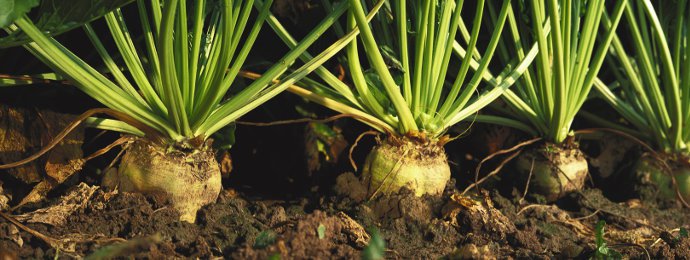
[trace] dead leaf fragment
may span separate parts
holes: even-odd
[[[24,242],[20,234],[20,232],[18,228],[14,225],[7,225],[7,234],[9,235],[9,239],[14,242],[20,247],[22,247]]]
[[[494,207],[492,200],[487,192],[482,192],[481,198],[476,199],[458,194],[451,195],[451,200],[444,207],[442,212],[447,220],[449,220],[451,225],[458,226],[462,223],[462,225],[466,225],[473,230],[479,230],[495,234],[504,239],[505,235],[515,233],[517,230],[513,222],[500,211]]]
[[[336,216],[342,224],[343,229],[342,231],[348,235],[349,239],[355,243],[358,247],[363,248],[367,245],[370,239],[370,236],[362,226],[343,212],[339,212]]]
[[[97,186],[90,186],[84,183],[80,183],[76,188],[69,193],[61,197],[57,204],[28,213],[15,216],[16,219],[20,221],[32,223],[42,223],[54,226],[58,226],[63,225],[71,214],[86,207],[91,197],[99,187]]]
[[[11,107],[0,104],[0,164],[12,163],[28,157],[50,142],[54,137],[75,119],[74,115],[58,113],[48,110],[34,110]],[[69,134],[45,156],[24,165],[6,170],[11,175],[27,184],[36,184],[28,196],[21,201],[19,205],[42,200],[48,192],[77,172],[82,168],[84,162],[81,148],[84,138],[84,126],[79,126]]]
[[[2,186],[2,182],[0,182],[0,211],[4,211],[8,209],[9,209],[9,203],[11,199],[11,196],[8,194],[6,194]]]
[[[456,216],[463,210],[469,210],[475,207],[481,206],[481,202],[478,201],[468,196],[466,196],[456,193],[451,195],[449,203],[448,203],[443,207],[442,212],[443,218],[450,220],[451,224],[457,225],[457,221]]]

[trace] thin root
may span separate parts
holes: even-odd
[[[521,203],[524,202],[524,200],[527,194],[529,189],[529,185],[533,174],[535,158],[532,158],[530,170],[528,177],[528,178],[525,184],[525,188],[523,192],[522,196],[519,201],[519,204],[523,204]]]
[[[600,131],[613,133],[622,136],[631,140],[643,147],[651,153],[656,157],[659,157],[658,153],[648,145],[639,139],[625,132],[609,128],[591,128],[589,129],[583,129],[576,131],[575,132],[576,136],[578,134],[582,134],[600,132]]]
[[[597,210],[599,209],[596,210],[592,213],[586,216],[575,218],[572,219],[574,220],[583,220],[594,216],[598,214],[601,210]]]
[[[393,134],[394,130],[390,126],[374,117],[367,117],[366,118],[367,114],[358,109],[354,109],[356,112],[362,112],[358,115],[352,115],[351,117],[355,118],[370,125],[379,130],[388,134]],[[291,85],[287,91],[297,94],[315,102],[320,103],[312,98],[316,97],[318,100],[339,104],[348,107],[350,106],[344,105],[340,102],[326,97],[315,95],[313,92],[295,85]],[[257,79],[263,75],[261,74],[249,71],[243,71],[243,70],[238,73],[239,76],[250,79]],[[275,83],[279,82],[279,80],[272,81]],[[333,109],[337,111],[337,109]]]
[[[520,215],[525,211],[528,209],[532,208],[543,207],[551,207],[551,205],[537,204],[530,204],[520,209],[516,214],[516,215]]]
[[[358,136],[353,144],[350,148],[349,151],[349,155],[348,155],[350,163],[356,173],[358,170],[357,166],[352,156],[354,151],[358,144],[364,136],[371,135],[378,136],[379,134],[380,133],[372,130],[371,130],[364,132]]]
[[[388,179],[393,172],[395,172],[396,176],[399,171],[402,164],[401,163],[403,159],[407,154],[411,148],[407,148],[403,153],[400,158],[396,161],[396,163],[393,168],[389,171],[376,189],[369,198],[368,200],[370,200],[374,198]],[[389,188],[391,184],[392,186],[392,182],[389,182]],[[395,178],[395,176],[392,177]]]
[[[497,156],[513,152],[525,146],[530,145],[539,141],[543,138],[533,138],[535,139],[528,140],[520,143],[510,148],[497,151],[483,159],[479,164],[475,171],[475,182],[470,187],[478,186],[479,173],[483,164]],[[499,170],[507,163],[519,154],[519,153],[511,155],[508,159],[503,161],[499,166]],[[467,189],[462,193],[464,194],[470,189]]]
[[[84,158],[85,161],[87,161],[102,155],[108,152],[113,148],[124,144],[133,141],[133,138],[130,136],[124,136],[119,138],[112,143],[105,147],[99,150]]]
[[[502,168],[509,162],[516,157],[521,153],[521,150],[518,150],[518,151],[512,154],[505,159],[491,172],[481,179],[480,180],[476,180],[476,178],[475,178],[475,182],[468,186],[461,194],[462,195],[466,194],[468,191],[475,187],[477,188],[477,191],[479,191],[479,185],[491,177],[499,173]],[[476,177],[478,177],[478,172],[477,171],[475,177]]]
[[[67,251],[61,245],[58,240],[51,237],[45,235],[26,226],[21,223],[11,216],[6,214],[2,212],[0,212],[0,216],[21,229],[30,234],[40,239],[50,246],[54,248],[59,249],[63,251]]]

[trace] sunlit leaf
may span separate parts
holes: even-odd
[[[34,7],[38,4],[38,0],[0,0],[0,28],[4,28],[8,26],[14,22],[18,18],[27,13]]]

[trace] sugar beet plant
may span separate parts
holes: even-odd
[[[280,75],[326,30],[346,11],[348,5],[340,4],[308,35],[260,78],[233,95],[226,95],[246,59],[269,12],[271,1],[267,1],[259,10],[255,20],[250,22],[254,1],[210,0],[188,1],[184,0],[154,1],[137,1],[138,19],[141,25],[142,35],[132,35],[120,8],[108,13],[104,18],[123,64],[118,64],[102,42],[101,36],[88,23],[83,27],[111,77],[107,77],[78,57],[61,44],[38,29],[26,15],[15,15],[14,23],[4,28],[11,34],[23,33],[34,42],[24,45],[28,50],[54,70],[67,78],[80,89],[112,110],[116,119],[94,119],[89,123],[101,128],[122,131],[139,137],[127,149],[116,173],[105,178],[103,182],[118,186],[120,190],[169,194],[174,205],[181,213],[181,220],[193,222],[200,207],[216,200],[221,188],[220,172],[208,140],[211,135],[280,92],[318,66],[345,45],[347,38],[343,39],[283,79],[282,83],[271,83]],[[141,46],[136,45],[134,39],[142,39]]]
[[[488,87],[482,83],[482,75],[488,68],[498,43],[511,1],[503,1],[494,27],[488,28],[481,18],[486,13],[484,0],[477,1],[469,13],[473,18],[468,20],[461,13],[466,1],[406,1],[402,0],[380,1],[374,5],[364,4],[369,1],[350,0],[350,8],[345,28],[357,27],[360,31],[358,43],[354,41],[347,46],[343,59],[352,87],[324,69],[316,70],[319,79],[306,79],[291,91],[341,113],[351,115],[386,135],[367,156],[362,173],[364,183],[368,186],[370,195],[395,193],[403,187],[411,189],[418,197],[425,194],[440,195],[451,175],[443,145],[450,139],[446,134],[448,128],[463,120],[473,117],[477,111],[492,102],[511,86],[536,55],[536,48],[517,63],[501,72],[502,78],[493,80],[494,86]],[[275,19],[269,19],[269,23],[288,45],[295,46],[294,41]],[[468,57],[459,59],[458,51],[483,55],[476,64],[478,72],[474,73],[469,69],[474,61]],[[480,34],[490,35],[489,42],[483,51],[478,43]],[[364,10],[372,10],[371,25]],[[343,26],[334,28],[342,34]],[[326,7],[330,6],[329,1],[325,1]],[[308,53],[301,58],[308,59]]]
[[[647,156],[636,164],[637,177],[652,181],[659,189],[662,197],[673,198],[680,195],[686,202],[690,201],[690,127],[686,127],[690,119],[690,49],[688,33],[690,26],[688,1],[659,1],[654,4],[650,0],[631,1],[625,10],[625,19],[613,40],[610,58],[612,73],[616,81],[608,86],[601,81],[595,81],[596,88],[604,99],[627,121],[628,125],[617,125],[601,119],[597,120],[607,126],[627,132],[647,142],[657,150],[657,157]],[[612,31],[610,24],[610,19],[606,17],[607,28]]]
[[[512,89],[506,91],[502,99],[504,105],[493,106],[502,116],[479,116],[481,121],[506,125],[520,128],[544,140],[541,145],[522,154],[517,159],[517,172],[526,177],[531,174],[530,191],[543,195],[548,200],[554,200],[574,190],[582,188],[588,172],[587,162],[574,141],[571,126],[572,122],[588,96],[599,71],[602,66],[608,48],[614,36],[613,32],[599,34],[600,24],[607,11],[604,1],[564,1],[551,0],[547,1],[515,1],[508,9],[508,28],[504,40],[499,43],[498,55],[503,63],[527,56],[526,47],[536,42],[540,48],[537,57]],[[609,26],[614,29],[619,22],[627,1],[614,2]],[[489,6],[492,14],[490,21],[498,21],[497,26],[501,24],[500,15],[496,15],[497,6]]]

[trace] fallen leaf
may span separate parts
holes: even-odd
[[[71,214],[86,207],[92,196],[99,187],[97,186],[90,186],[84,183],[80,183],[75,189],[60,198],[57,204],[28,213],[15,216],[16,219],[20,221],[32,223],[42,223],[54,226],[58,226],[63,225]]]
[[[446,204],[442,210],[443,215],[445,219],[449,220],[451,225],[458,226],[458,218],[463,217],[472,224],[469,225],[480,227],[487,227],[499,234],[508,234],[516,232],[516,228],[512,221],[499,210],[495,208],[493,202],[487,192],[482,192],[481,197],[476,199],[458,194],[451,195],[451,200]]]
[[[8,238],[15,243],[21,248],[23,246],[24,242],[20,234],[20,232],[18,228],[15,225],[11,224],[7,226],[8,231],[7,229]]]
[[[457,221],[456,216],[463,210],[467,210],[472,208],[476,206],[480,206],[482,203],[468,196],[460,195],[462,194],[455,193],[450,196],[450,200],[442,209],[442,215],[444,219],[449,219],[452,225],[457,225]]]

